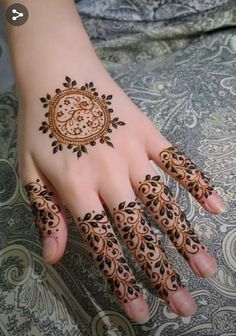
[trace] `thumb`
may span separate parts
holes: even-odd
[[[26,191],[28,197],[30,201],[32,210],[35,218],[35,224],[41,238],[43,249],[43,258],[46,263],[53,264],[58,262],[64,254],[67,242],[68,228],[64,207],[51,183],[46,178],[34,165],[33,169],[27,170],[27,177],[21,179]]]

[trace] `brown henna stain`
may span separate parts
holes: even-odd
[[[62,84],[66,88],[62,90],[58,88],[55,90],[56,94],[53,98],[48,94],[40,99],[47,111],[45,114],[47,121],[43,121],[39,129],[43,133],[50,131],[49,137],[53,139],[52,145],[53,149],[53,153],[63,150],[63,144],[69,149],[76,153],[78,158],[84,153],[87,153],[87,145],[95,146],[97,140],[102,144],[106,144],[111,147],[114,147],[109,136],[107,134],[112,132],[112,127],[116,129],[120,126],[126,125],[123,121],[119,121],[118,116],[111,120],[111,114],[113,111],[111,104],[112,95],[105,96],[103,93],[100,97],[94,86],[93,82],[87,83],[79,88],[77,86],[77,82],[66,75],[66,81]]]
[[[29,198],[31,205],[32,210],[35,218],[35,223],[41,237],[48,236],[52,237],[57,232],[60,221],[59,213],[61,212],[59,205],[55,204],[53,200],[54,193],[49,191],[46,186],[41,183],[39,179],[37,179],[36,182],[32,182],[25,185],[25,189],[27,193],[27,197]]]
[[[200,171],[190,158],[187,157],[184,152],[181,151],[176,147],[173,146],[168,148],[161,151],[159,155],[162,163],[166,169],[176,180],[180,181],[183,186],[199,201],[202,203],[206,202],[203,200],[211,195],[214,189],[214,185],[210,183],[210,179],[205,176],[203,172]]]
[[[140,185],[138,189],[145,206],[149,209],[155,219],[165,230],[170,239],[181,255],[189,262],[189,258],[188,254],[196,254],[200,250],[205,248],[200,242],[194,230],[183,211],[181,209],[178,203],[174,200],[173,195],[167,186],[161,181],[161,177],[158,175],[151,177],[151,175],[146,175],[144,182],[139,182]]]
[[[151,224],[145,217],[140,206],[135,202],[126,203],[125,201],[119,204],[118,209],[113,208],[113,218],[116,223],[120,233],[128,248],[134,258],[145,272],[151,284],[158,292],[162,298],[167,298],[169,291],[175,291],[182,287],[179,274],[175,272],[166,257],[160,241],[156,236],[151,228]]]
[[[120,302],[127,303],[139,297],[141,292],[139,287],[124,257],[119,243],[113,232],[112,228],[104,211],[100,214],[95,214],[94,210],[92,214],[91,212],[86,213],[83,219],[79,217],[77,218],[78,222],[78,227],[83,237],[91,251],[91,255],[94,261],[106,277],[108,281]]]

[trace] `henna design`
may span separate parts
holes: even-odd
[[[138,261],[141,267],[146,273],[152,285],[158,292],[162,298],[168,297],[169,291],[175,291],[182,287],[181,281],[178,273],[176,273],[167,259],[163,248],[162,248],[161,243],[151,228],[151,224],[144,215],[140,206],[135,202],[131,202],[126,205],[125,201],[119,204],[118,209],[113,208],[113,217],[116,223],[120,233],[133,257]]]
[[[35,223],[41,237],[41,239],[43,235],[48,235],[53,236],[58,230],[58,226],[60,222],[60,219],[58,215],[61,211],[59,205],[55,204],[52,198],[55,193],[47,191],[47,186],[39,184],[41,180],[37,179],[36,182],[32,182],[24,186],[26,190],[28,197],[30,201],[32,210],[35,217]]]
[[[91,211],[94,213],[86,213],[83,219],[78,216],[78,226],[80,231],[91,251],[94,262],[98,265],[99,268],[107,278],[108,282],[120,301],[126,303],[137,298],[140,292],[140,289],[128,265],[125,260],[119,243],[113,232],[112,228],[104,211],[100,214],[94,214],[95,211]]]
[[[81,157],[82,153],[88,153],[86,146],[90,144],[92,146],[96,145],[97,138],[101,144],[106,144],[111,147],[114,147],[107,133],[112,133],[111,125],[115,129],[126,124],[117,117],[111,120],[111,114],[113,111],[111,104],[112,95],[105,96],[103,93],[100,98],[92,82],[88,83],[78,89],[77,82],[66,75],[63,85],[66,88],[62,90],[58,88],[55,90],[56,94],[53,98],[48,94],[40,99],[47,111],[44,116],[48,118],[48,121],[43,121],[39,129],[44,133],[50,132],[49,137],[54,139],[52,143],[53,152],[62,151],[64,143],[70,149],[77,154],[77,158]]]
[[[172,175],[185,186],[188,191],[199,201],[203,198],[207,198],[210,194],[211,195],[214,189],[214,185],[212,183],[210,186],[210,179],[205,176],[203,172],[200,171],[190,158],[187,157],[184,152],[180,151],[177,147],[172,146],[160,152],[160,157],[166,169],[170,171],[171,175]],[[202,203],[206,203],[203,200]]]
[[[161,177],[158,175],[151,177],[151,175],[146,175],[144,182],[139,182],[140,184],[138,190],[145,205],[150,211],[156,220],[168,235],[171,241],[180,253],[188,262],[189,258],[187,254],[196,254],[201,249],[206,249],[200,242],[193,228],[178,204],[173,197],[173,195],[169,188],[161,181]]]

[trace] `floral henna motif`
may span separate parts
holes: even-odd
[[[186,188],[196,199],[205,203],[202,199],[206,198],[211,195],[214,189],[214,185],[212,183],[210,186],[210,179],[205,176],[187,156],[176,147],[170,147],[160,152],[160,157],[162,162],[167,170],[179,181],[183,184]]]
[[[62,90],[58,88],[55,90],[56,94],[53,98],[48,94],[40,99],[47,111],[45,114],[47,121],[43,121],[39,129],[44,133],[50,132],[49,137],[54,139],[52,143],[53,153],[63,150],[63,144],[76,153],[78,158],[81,157],[82,153],[87,153],[86,145],[95,146],[97,138],[101,144],[106,144],[111,147],[114,147],[107,133],[112,133],[111,125],[115,129],[119,126],[125,125],[124,121],[120,121],[117,117],[111,120],[111,114],[113,111],[111,104],[112,95],[105,96],[103,93],[100,98],[92,82],[86,84],[78,89],[76,81],[66,76],[66,82],[62,85],[66,88]]]
[[[93,213],[86,213],[83,219],[78,216],[78,226],[81,233],[90,249],[94,261],[102,272],[107,277],[108,281],[119,300],[124,303],[136,299],[141,293],[140,289],[128,265],[125,260],[119,243],[113,232],[112,228],[104,211],[100,214],[94,214],[95,210]]]
[[[45,235],[53,236],[58,230],[58,226],[60,222],[60,219],[58,215],[60,212],[60,207],[54,203],[52,198],[54,193],[48,191],[46,186],[40,184],[40,180],[37,178],[36,182],[32,182],[24,186],[26,190],[28,197],[30,201],[32,210],[35,217],[35,223],[41,237]]]
[[[171,241],[180,253],[188,262],[189,258],[188,254],[195,254],[200,250],[205,248],[200,242],[193,228],[178,204],[174,199],[172,194],[168,187],[161,181],[161,177],[158,175],[151,177],[151,175],[147,175],[144,182],[139,182],[140,184],[138,189],[141,197],[145,205],[150,211],[163,230],[167,233]]]
[[[140,206],[135,202],[131,202],[126,205],[123,202],[119,204],[118,209],[113,208],[113,217],[121,235],[132,255],[139,263],[141,267],[146,273],[152,285],[158,292],[163,299],[168,297],[169,291],[175,291],[183,286],[181,283],[179,274],[175,272],[166,257],[160,241],[156,236],[151,228],[151,224],[143,214]]]

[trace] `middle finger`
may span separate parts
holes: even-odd
[[[109,188],[105,188],[101,191],[102,197],[113,215],[114,220],[123,239],[126,245],[134,258],[145,272],[152,286],[157,290],[159,294],[176,314],[183,316],[189,316],[196,312],[196,305],[191,296],[181,283],[180,277],[175,271],[169,262],[162,247],[160,242],[152,230],[149,222],[145,217],[139,204],[135,200],[135,195],[129,182],[124,178],[122,183],[117,183],[113,183],[113,191]],[[121,198],[123,200],[130,200],[120,202]],[[114,184],[116,185],[114,191]],[[109,180],[107,184],[109,185]]]

